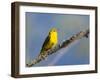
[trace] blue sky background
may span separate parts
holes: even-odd
[[[38,55],[40,51],[44,41],[47,36],[50,29],[54,27],[57,28],[58,32],[59,42],[60,44],[62,41],[67,39],[73,35],[81,31],[83,31],[89,28],[89,15],[84,15],[68,14],[61,14],[45,13],[40,13],[26,12],[26,63],[28,63],[33,59],[35,59]],[[46,60],[44,60],[39,63],[33,66],[53,66],[64,65],[68,65],[89,64],[89,38],[83,38],[75,42],[68,47],[60,50],[54,54],[49,56]]]

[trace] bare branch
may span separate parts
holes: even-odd
[[[68,39],[64,41],[60,44],[59,44],[55,47],[49,50],[44,52],[43,54],[46,54],[45,57],[41,55],[39,55],[36,59],[32,60],[32,62],[26,65],[29,67],[30,67],[38,63],[43,60],[50,55],[53,54],[59,50],[66,47],[75,41],[80,39],[84,37],[88,38],[89,33],[89,29],[85,30],[87,31],[81,31],[78,33],[74,35]]]

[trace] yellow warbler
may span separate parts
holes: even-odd
[[[48,50],[56,46],[58,42],[58,33],[56,28],[52,28],[49,33],[46,39],[45,40],[40,53],[41,56],[45,56],[45,54],[43,54],[43,52]]]

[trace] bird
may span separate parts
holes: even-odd
[[[43,57],[44,59],[47,54],[46,55],[45,51],[49,51],[48,50],[53,48],[54,47],[58,44],[58,33],[56,28],[51,28],[48,34],[48,35],[45,40],[42,46],[39,56]]]

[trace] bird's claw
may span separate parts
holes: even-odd
[[[46,59],[47,55],[42,55],[41,57],[44,59]]]

